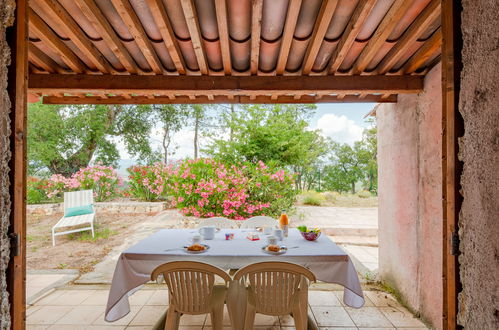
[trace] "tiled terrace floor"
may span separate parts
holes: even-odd
[[[69,286],[54,291],[27,308],[27,329],[69,329],[73,330],[86,329],[150,329],[168,306],[166,290],[146,287],[136,293],[130,297],[131,311],[127,316],[113,323],[105,323],[104,318],[104,312],[108,294],[108,286]],[[365,291],[366,305],[360,309],[345,307],[342,302],[343,291],[310,291],[309,300],[309,314],[316,322],[320,329],[406,329],[427,329],[424,325],[387,293],[375,291]],[[257,314],[256,325],[257,329],[288,330],[294,329],[291,317],[274,317]],[[210,318],[203,315],[199,316],[184,315],[181,319],[181,329],[190,329],[195,330],[210,329]],[[228,328],[230,323],[227,314],[223,319]]]

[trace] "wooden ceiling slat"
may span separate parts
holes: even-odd
[[[163,74],[165,70],[148,37],[136,13],[128,0],[110,0],[121,17],[140,48],[144,56],[155,74]]]
[[[288,7],[281,44],[276,69],[276,74],[281,75],[284,73],[292,41],[301,6],[303,0],[290,0]]]
[[[329,64],[329,73],[333,74],[338,70],[342,63],[355,40],[365,20],[368,16],[376,3],[376,0],[360,0],[355,9],[339,41],[332,54]]]
[[[324,40],[325,35],[329,26],[339,0],[325,0],[320,9],[316,23],[311,37],[311,42],[307,49],[306,53],[304,57],[302,71],[303,74],[308,74],[310,73],[317,56],[317,54]]]
[[[402,73],[409,74],[414,72],[436,52],[440,50],[442,43],[442,32],[440,27],[423,45],[407,62],[402,69]]]
[[[35,12],[29,7],[29,19],[30,27],[40,38],[44,43],[54,49],[62,58],[65,63],[76,73],[83,73],[88,69],[85,65],[72,51]]]
[[[297,93],[310,94],[321,92],[331,94],[343,92],[347,94],[362,93],[418,93],[422,91],[424,77],[407,75],[371,76],[217,76],[198,76],[194,77],[186,76],[148,75],[135,76],[125,75],[109,75],[103,80],[102,76],[92,75],[67,75],[55,74],[49,75],[31,74],[29,78],[29,86],[30,92],[41,92],[46,94],[50,92],[71,91],[77,93],[105,93],[109,94],[132,93],[156,93],[160,94],[169,91],[184,95],[183,93],[220,95],[227,94],[244,94],[249,93],[266,94],[277,93],[293,95]]]
[[[28,55],[29,60],[39,67],[50,73],[65,73],[66,71],[58,64],[48,56],[39,49],[34,43],[30,41],[28,49],[29,50]]]
[[[192,0],[181,0],[181,5],[187,24],[193,45],[196,57],[201,74],[206,75],[209,73],[209,69],[205,53],[203,47],[202,42],[202,38],[196,12],[195,6]]]
[[[141,73],[141,70],[137,66],[135,62],[110,24],[96,4],[94,0],[82,0],[76,2],[76,3],[93,26],[99,33],[102,38],[112,51],[114,55],[118,58],[127,71],[131,74]]]
[[[228,20],[226,0],[215,0],[218,29],[220,41],[222,57],[224,69],[225,74],[231,74],[232,67],[231,63],[231,59],[229,41],[229,37]]]
[[[410,26],[401,38],[380,63],[376,70],[378,74],[385,74],[391,69],[408,49],[434,21],[440,17],[440,0],[432,0]]]
[[[400,20],[405,14],[409,8],[413,5],[413,1],[401,0],[395,0],[387,13],[375,31],[373,35],[355,62],[353,69],[353,74],[360,74],[367,68],[369,64],[386,40]]]
[[[89,96],[82,98],[71,96],[58,97],[54,96],[47,96],[43,97],[43,104],[217,104],[224,103],[228,104],[232,103],[249,104],[269,104],[282,103],[286,104],[307,103],[371,103],[375,102],[384,103],[393,103],[397,101],[397,96],[392,94],[389,98],[382,99],[380,95],[367,95],[363,100],[354,95],[348,95],[342,98],[332,95],[324,95],[319,98],[310,94],[297,99],[293,96],[285,95],[281,95],[276,99],[272,99],[272,96],[213,96],[213,100],[205,96],[199,96],[194,99],[186,96],[179,96],[173,99],[167,96],[162,96],[151,98],[144,96],[134,96],[130,98],[126,98],[123,96],[111,96],[106,99],[98,96]]]
[[[146,0],[151,8],[151,12],[158,27],[164,42],[179,74],[185,74],[186,72],[185,66],[186,67],[184,59],[178,44],[172,27],[163,3],[161,0]]]
[[[263,6],[263,0],[253,0],[252,9],[252,21],[251,44],[251,61],[250,68],[251,74],[255,75],[258,73],[259,59],[260,40],[261,32],[261,26]]]
[[[63,6],[54,0],[40,0],[46,13],[57,22],[58,20],[65,23],[60,25],[60,26],[71,40],[79,49],[83,54],[86,57],[91,61],[100,72],[105,73],[116,73],[116,70],[111,66],[107,60],[94,45],[82,30],[81,28]]]

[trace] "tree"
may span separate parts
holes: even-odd
[[[332,154],[330,158],[330,164],[325,167],[324,172],[324,184],[327,189],[337,191],[343,192],[351,190],[352,194],[355,194],[355,184],[364,177],[361,164],[358,155],[359,142],[357,140],[353,148],[348,144],[340,144],[336,142],[331,142],[331,150]]]
[[[261,161],[274,164],[278,166],[292,168],[297,174],[297,189],[303,189],[308,172],[319,157],[325,153],[326,149],[324,138],[317,132],[309,129],[308,120],[313,114],[315,109],[315,105],[248,105],[240,107],[240,111],[231,110],[229,114],[223,117],[225,129],[221,136],[215,137],[205,152],[225,162],[234,163],[248,161],[254,163]]]
[[[377,180],[378,176],[377,172],[378,168],[377,163],[377,128],[376,123],[374,118],[369,121],[372,125],[370,128],[366,128],[363,133],[363,138],[359,143],[357,149],[359,161],[362,167],[364,174],[364,183],[366,187],[370,192],[377,193]]]
[[[154,105],[154,111],[155,117],[158,119],[162,126],[162,142],[163,152],[162,159],[165,164],[168,162],[168,158],[170,146],[172,141],[173,135],[178,132],[181,128],[185,126],[188,117],[188,113],[186,105],[173,105],[169,104],[167,105]],[[171,150],[169,154],[172,154]]]
[[[89,164],[92,159],[107,165],[115,165],[120,156],[116,144],[116,137],[121,138],[128,152],[145,159],[152,154],[149,142],[149,134],[151,127],[151,108],[147,106],[115,105],[80,105],[76,106],[48,105],[38,103],[28,105],[28,150],[29,168],[31,173],[44,169],[53,174],[56,173],[68,176]]]

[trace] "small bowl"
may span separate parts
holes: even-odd
[[[317,233],[311,232],[300,232],[303,237],[304,238],[309,241],[314,241],[318,239],[318,238],[321,234],[321,232]]]

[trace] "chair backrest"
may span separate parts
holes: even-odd
[[[199,314],[208,313],[211,307],[210,303],[216,275],[220,276],[227,284],[231,279],[227,273],[221,269],[205,263],[189,261],[174,261],[158,266],[152,273],[151,278],[154,282],[160,274],[162,274],[169,289],[170,297],[170,303],[175,306],[176,311],[186,314]]]
[[[224,228],[232,228],[237,227],[236,223],[232,220],[228,219],[224,217],[213,217],[211,218],[201,219],[199,224],[198,224],[197,228],[200,228],[206,226],[214,226],[221,229]]]
[[[65,192],[64,195],[64,210],[66,210],[71,207],[83,206],[87,205],[92,204],[94,203],[93,190],[81,190],[83,191]]]
[[[293,304],[298,297],[299,289],[308,289],[308,284],[307,280],[314,282],[316,281],[315,275],[309,270],[299,265],[285,262],[262,262],[249,265],[239,270],[234,276],[234,281],[240,281],[249,282],[248,293],[253,301],[257,312],[263,313],[269,315],[284,315],[292,312]]]
[[[259,227],[270,226],[274,227],[274,226],[278,225],[278,221],[275,219],[268,216],[256,216],[241,222],[241,228],[250,228]]]

